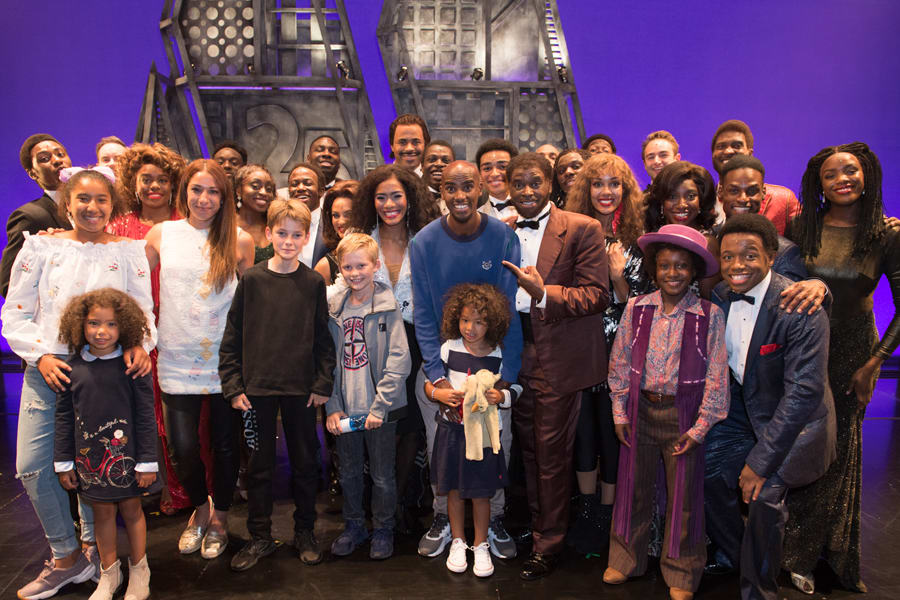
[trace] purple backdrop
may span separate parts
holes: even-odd
[[[857,140],[868,142],[885,166],[884,191],[888,213],[900,215],[900,173],[891,166],[900,159],[900,122],[895,113],[900,104],[900,39],[894,29],[900,18],[900,3],[889,0],[798,0],[794,2],[710,3],[702,0],[615,2],[615,11],[595,8],[612,3],[557,0],[588,133],[603,132],[610,134],[643,183],[647,178],[640,161],[640,142],[648,132],[661,128],[671,130],[681,144],[682,157],[711,168],[709,145],[715,126],[729,118],[742,118],[753,127],[757,155],[767,167],[768,180],[797,189],[807,159],[823,146]],[[15,21],[6,26],[0,43],[7,73],[0,160],[3,188],[0,213],[4,218],[17,206],[40,193],[18,164],[18,147],[31,132],[50,132],[67,146],[76,166],[92,163],[95,142],[106,134],[132,140],[150,63],[155,60],[160,72],[169,73],[158,28],[162,1],[121,2],[86,0],[73,4],[55,0],[17,3]],[[383,148],[389,123],[395,115],[375,35],[379,12],[371,0],[345,0]],[[882,331],[894,311],[884,281],[875,296],[878,322]]]

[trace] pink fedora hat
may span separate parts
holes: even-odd
[[[666,243],[674,245],[696,254],[702,258],[706,266],[706,272],[698,275],[700,277],[710,277],[719,271],[719,262],[707,248],[707,241],[704,235],[697,230],[688,226],[675,224],[663,225],[657,232],[643,234],[638,238],[637,243],[641,250],[645,253],[648,246],[655,243]]]

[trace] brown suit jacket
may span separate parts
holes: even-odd
[[[570,393],[596,385],[607,378],[608,358],[603,325],[603,314],[609,302],[609,279],[603,229],[597,221],[586,216],[562,210],[552,206],[539,251],[536,267],[544,281],[547,297],[545,309],[536,308],[532,300],[531,318],[537,356],[548,382],[561,394]]]

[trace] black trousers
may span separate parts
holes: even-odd
[[[316,407],[307,407],[308,396],[296,397],[273,396],[263,397],[254,396],[248,398],[256,412],[257,420],[257,449],[251,451],[247,467],[246,486],[248,497],[248,511],[247,528],[252,537],[271,539],[271,516],[273,508],[273,478],[276,461],[276,439],[277,417],[280,408],[291,473],[290,487],[295,506],[294,515],[294,532],[306,529],[313,530],[316,518],[315,502],[321,470],[320,445],[316,430]]]
[[[232,408],[221,394],[197,395],[171,395],[163,392],[161,396],[168,444],[169,457],[178,480],[182,483],[193,506],[198,507],[206,502],[209,494],[206,482],[206,468],[201,459],[199,441],[199,428],[203,399],[209,399],[209,427],[210,443],[213,453],[213,502],[215,510],[226,511],[230,509],[239,467],[237,440],[240,413]]]
[[[619,443],[615,433],[612,415],[612,407],[608,385],[604,382],[594,388],[596,392],[589,389],[583,390],[581,396],[581,409],[579,413],[575,442],[575,471],[580,472],[589,472],[597,468],[597,457],[600,456],[600,470],[601,480],[605,483],[615,485],[617,478]]]

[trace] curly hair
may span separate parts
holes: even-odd
[[[721,135],[727,132],[737,132],[743,135],[745,139],[747,148],[751,150],[754,148],[754,138],[749,126],[743,121],[736,119],[725,120],[717,129],[711,141],[711,151],[715,151],[715,146],[718,139]]]
[[[107,223],[114,221],[116,218],[128,212],[125,202],[117,192],[114,184],[101,173],[92,169],[83,169],[72,176],[60,189],[59,201],[57,206],[58,216],[65,221],[69,221],[69,206],[70,198],[76,186],[86,179],[92,180],[100,183],[106,187],[110,196],[112,209]]]
[[[830,209],[831,203],[824,195],[820,172],[826,160],[834,154],[845,152],[854,155],[860,163],[864,180],[864,190],[858,201],[861,205],[858,222],[855,233],[852,254],[857,257],[865,256],[882,238],[886,231],[883,212],[882,183],[882,169],[878,158],[864,142],[855,142],[846,144],[824,148],[809,160],[802,178],[800,199],[801,211],[792,223],[791,229],[794,239],[805,257],[813,258],[817,257],[821,246],[821,234],[825,216]]]
[[[335,249],[340,241],[340,238],[334,228],[332,220],[332,208],[335,201],[339,198],[349,199],[352,207],[354,204],[354,200],[359,188],[359,182],[355,180],[344,180],[331,187],[325,194],[322,204],[322,209],[320,222],[322,229],[322,236],[325,243],[328,248]]]
[[[581,150],[582,149],[587,151],[590,146],[593,142],[601,139],[606,141],[609,144],[613,154],[617,154],[617,149],[615,144],[612,138],[605,134],[599,133],[589,136],[582,144]]]
[[[597,154],[588,159],[577,175],[566,201],[565,210],[582,214],[597,219],[598,214],[591,200],[591,187],[593,180],[606,176],[618,177],[622,183],[622,199],[617,224],[614,222],[615,232],[605,232],[607,237],[616,237],[626,249],[632,247],[643,232],[644,222],[643,193],[630,167],[624,159],[614,154]]]
[[[372,232],[379,222],[374,200],[377,187],[382,183],[392,178],[398,179],[403,188],[406,196],[407,206],[406,220],[408,233],[410,237],[416,233],[426,225],[441,216],[440,210],[432,195],[417,175],[394,164],[378,166],[366,175],[361,182],[355,199],[353,211],[353,222],[356,229],[368,233]]]
[[[564,193],[558,180],[557,171],[561,159],[566,155],[574,153],[580,155],[583,161],[587,161],[592,156],[588,150],[576,148],[565,148],[560,151],[552,167],[551,184],[552,182],[551,195],[551,201],[559,207],[564,206],[566,202],[566,194]]]
[[[86,320],[90,311],[96,306],[113,309],[119,330],[118,344],[124,349],[139,346],[150,333],[146,316],[135,300],[125,292],[112,288],[102,288],[73,297],[65,307],[59,323],[59,340],[67,345],[71,353],[80,352],[87,343],[84,332]]]
[[[742,233],[755,235],[761,238],[764,248],[773,258],[778,252],[778,234],[773,223],[762,214],[736,214],[726,220],[716,237],[720,247],[724,237],[729,234]]]
[[[119,195],[127,204],[128,211],[135,212],[140,210],[140,202],[136,194],[136,179],[138,171],[146,164],[152,164],[159,168],[169,177],[171,184],[172,196],[169,201],[170,205],[174,203],[175,192],[179,186],[181,177],[186,165],[185,159],[169,148],[159,143],[149,144],[135,144],[130,147],[122,154],[116,158],[116,170],[118,178],[116,185]]]
[[[487,330],[485,334],[485,340],[493,349],[500,345],[508,329],[511,319],[508,300],[498,288],[490,284],[485,284],[462,283],[454,286],[447,293],[441,325],[441,339],[446,340],[457,339],[461,337],[459,326],[459,321],[464,307],[470,306],[480,313],[487,323]]]
[[[666,224],[663,212],[663,204],[666,199],[670,198],[681,183],[690,178],[698,188],[700,209],[696,222],[690,226],[702,231],[710,231],[715,222],[716,187],[711,175],[705,168],[687,161],[676,161],[664,167],[651,184],[647,193],[645,217],[646,224],[645,231],[650,232],[658,231],[661,226]]]

